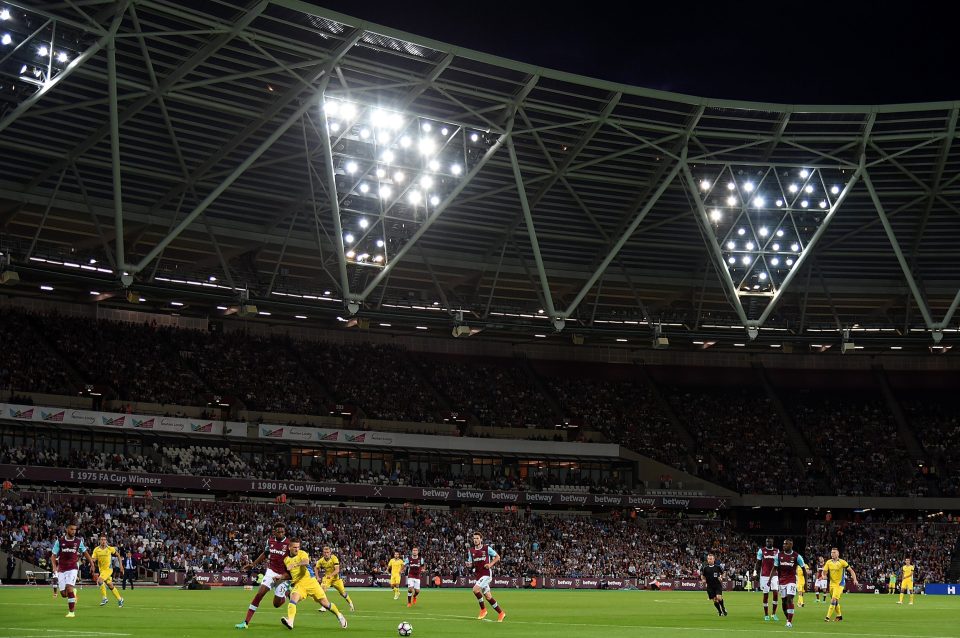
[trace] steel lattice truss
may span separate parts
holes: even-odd
[[[194,291],[197,307],[236,297],[240,288],[261,304],[376,316],[407,316],[506,329],[654,330],[659,323],[700,334],[729,327],[812,331],[870,327],[939,338],[950,326],[960,298],[960,151],[956,126],[960,102],[877,106],[799,106],[706,99],[619,85],[532,67],[369,24],[295,0],[212,3],[78,0],[8,5],[13,42],[3,48],[0,131],[0,242],[15,266],[61,272],[98,260],[76,276],[98,277],[157,296]],[[797,250],[771,248],[781,226]],[[373,117],[393,118],[393,133],[380,134]],[[430,152],[415,154],[430,133]]]

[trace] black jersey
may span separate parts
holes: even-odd
[[[722,567],[718,564],[710,565],[704,564],[701,569],[701,574],[706,581],[708,586],[713,587],[720,587],[721,583],[720,578],[723,572]]]

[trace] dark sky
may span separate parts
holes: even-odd
[[[656,3],[622,0],[636,9],[617,12],[609,2],[466,1],[364,2],[341,0],[312,0],[314,4],[415,34],[541,66],[629,84],[702,96],[793,103],[886,103],[960,99],[960,10],[933,7],[954,5],[953,0],[934,2],[865,3],[836,0],[832,3],[777,0],[765,2],[715,2],[707,4],[667,0]]]

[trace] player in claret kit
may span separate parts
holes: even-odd
[[[481,533],[475,532],[472,536],[473,547],[469,548],[467,564],[473,568],[476,581],[473,588],[473,592],[478,601],[480,608],[478,619],[486,618],[487,612],[484,603],[484,598],[489,602],[492,608],[498,612],[498,622],[502,622],[505,617],[505,613],[491,594],[492,568],[501,558],[492,547],[483,543],[483,539]]]
[[[257,593],[249,605],[245,620],[234,626],[238,629],[246,629],[254,616],[261,601],[268,592],[274,589],[273,605],[277,608],[281,607],[286,599],[286,582],[289,577],[284,561],[288,553],[289,542],[286,536],[286,529],[284,524],[279,522],[274,525],[273,532],[273,537],[269,539],[263,551],[254,562],[243,567],[243,571],[256,567],[265,561],[269,563]]]
[[[774,548],[774,542],[772,538],[766,538],[764,547],[757,550],[757,565],[756,570],[760,575],[759,586],[763,594],[763,600],[764,620],[768,622],[771,618],[775,621],[779,620],[777,616],[778,596],[778,582],[777,575],[774,569],[774,561],[779,551]],[[773,602],[772,617],[769,613],[769,598],[771,590],[773,594]]]
[[[91,574],[96,573],[95,565],[82,539],[77,536],[77,524],[71,521],[66,527],[64,535],[59,537],[55,542],[51,554],[51,563],[53,571],[56,576],[61,597],[67,598],[68,608],[67,618],[74,618],[76,602],[75,587],[79,571],[79,559],[81,555],[87,560],[90,566]]]
[[[779,551],[774,560],[774,565],[777,572],[779,591],[787,620],[786,627],[791,628],[794,615],[794,599],[797,594],[797,574],[800,569],[805,570],[806,566],[802,556],[793,550],[793,543],[792,539],[785,539],[783,545],[783,550]]]
[[[815,585],[816,599],[819,604],[820,600],[821,591],[824,597],[824,602],[828,601],[827,594],[827,583],[825,569],[825,559],[820,555],[817,560],[816,576]]]
[[[421,584],[420,580],[423,567],[423,562],[422,558],[419,554],[419,548],[413,547],[411,551],[411,556],[404,561],[407,568],[407,586],[408,590],[407,595],[407,608],[416,604],[420,592]]]

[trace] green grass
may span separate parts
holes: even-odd
[[[728,618],[719,618],[703,592],[552,591],[500,590],[494,592],[508,614],[504,623],[476,620],[478,607],[470,590],[424,590],[417,607],[407,610],[404,597],[395,602],[389,590],[352,590],[357,612],[345,611],[350,624],[343,637],[393,638],[398,623],[405,620],[414,625],[414,638],[505,638],[533,636],[560,636],[564,638],[622,638],[655,635],[671,638],[733,636],[744,638],[753,634],[786,632],[818,635],[944,637],[958,636],[960,597],[917,597],[915,606],[895,605],[895,597],[880,595],[846,595],[843,600],[844,622],[827,624],[823,620],[827,606],[808,595],[806,607],[797,611],[793,630],[785,629],[782,611],[780,623],[763,622],[760,594],[734,593],[727,597]],[[213,635],[281,636],[303,634],[332,636],[342,631],[331,614],[317,614],[315,603],[301,603],[295,630],[289,633],[280,623],[281,613],[266,600],[245,633],[232,627],[243,618],[252,593],[235,587],[193,592],[145,587],[126,592],[125,608],[119,609],[112,597],[106,607],[99,607],[99,592],[89,585],[80,592],[76,619],[65,619],[66,605],[62,599],[53,600],[49,588],[0,587],[0,638],[189,638]],[[342,603],[334,591],[332,601]]]

